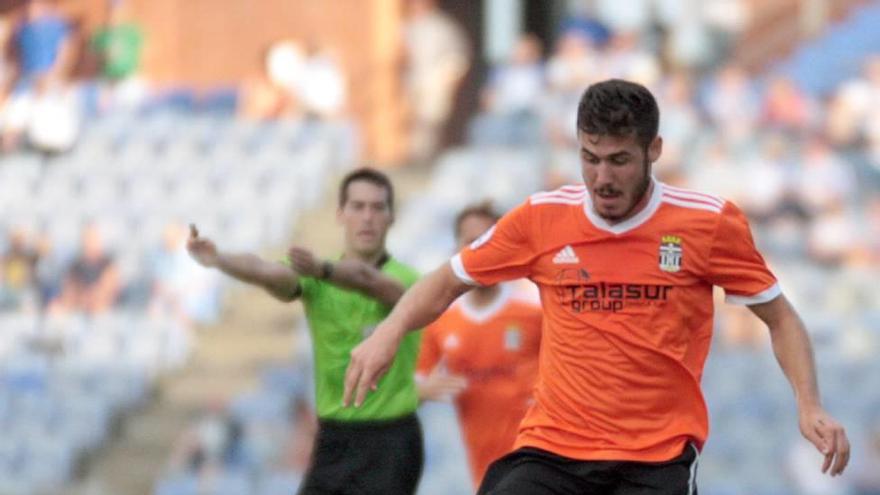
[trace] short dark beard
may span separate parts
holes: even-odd
[[[623,214],[612,217],[602,217],[608,220],[615,221],[627,217],[642,200],[646,194],[651,182],[650,165],[648,157],[647,148],[644,151],[644,168],[643,166],[644,173],[643,180],[640,185],[634,200],[630,207]]]

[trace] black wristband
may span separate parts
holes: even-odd
[[[332,276],[334,267],[332,261],[324,261],[322,264],[321,279],[328,279]]]

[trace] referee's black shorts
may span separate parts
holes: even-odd
[[[695,482],[698,454],[693,444],[688,444],[681,455],[667,462],[651,463],[616,461],[583,461],[566,458],[536,448],[521,448],[495,461],[489,468],[478,491],[478,495],[677,495],[697,495]]]
[[[310,466],[299,491],[299,495],[410,495],[415,493],[421,474],[424,460],[422,430],[416,415],[412,414],[401,418],[387,421],[345,422],[320,420]]]

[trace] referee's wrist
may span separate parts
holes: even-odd
[[[334,269],[334,265],[330,260],[325,260],[321,265],[320,278],[326,280],[331,278],[333,274]]]

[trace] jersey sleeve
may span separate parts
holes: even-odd
[[[416,376],[422,378],[427,377],[437,365],[441,359],[442,351],[437,341],[437,328],[435,323],[425,328],[422,335],[422,340],[416,367]]]
[[[782,293],[776,278],[768,268],[765,261],[756,248],[746,217],[741,210],[728,201],[723,209],[710,249],[707,281],[724,289],[727,302],[735,304],[752,305],[771,301]]]
[[[531,208],[527,202],[509,212],[482,236],[457,254],[450,261],[453,271],[460,280],[470,285],[490,286],[505,281],[529,276],[531,262],[534,256],[529,236],[530,228],[529,216]]]

